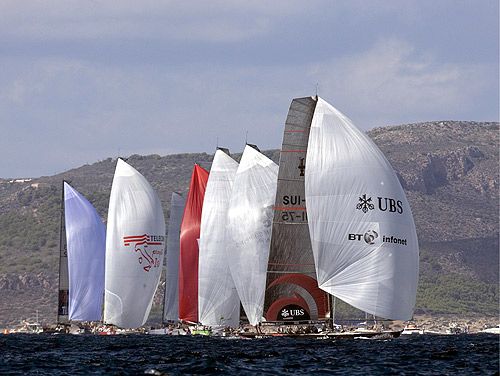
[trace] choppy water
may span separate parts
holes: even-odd
[[[499,375],[499,337],[494,335],[472,335],[444,336],[415,336],[390,340],[336,340],[289,339],[283,338],[244,340],[201,337],[176,337],[137,335],[123,336],[19,335],[0,336],[0,375],[16,375],[25,374],[34,375],[119,374],[123,375],[152,374],[178,375],[183,374],[321,374],[376,375]]]

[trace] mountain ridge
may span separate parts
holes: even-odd
[[[447,313],[462,314],[466,312],[489,315],[498,314],[498,198],[499,183],[498,138],[499,123],[490,122],[438,121],[375,128],[368,132],[372,140],[379,146],[393,166],[408,197],[415,219],[420,245],[420,280],[416,312],[436,314]],[[0,179],[0,325],[17,321],[21,316],[31,315],[22,302],[32,301],[48,322],[55,319],[59,225],[62,178],[66,179],[92,203],[105,219],[115,160],[109,158],[51,176],[29,179]],[[155,155],[143,156],[135,154],[128,157],[128,161],[150,181],[163,203],[166,218],[168,218],[171,191],[187,192],[193,162],[208,168],[213,156],[207,153],[184,153],[164,156]],[[269,150],[264,153],[278,163],[279,150]],[[155,299],[158,305],[161,291]],[[233,154],[238,161],[241,154]]]

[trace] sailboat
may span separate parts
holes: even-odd
[[[367,313],[388,319],[405,321],[411,319],[415,305],[419,266],[419,251],[416,230],[410,206],[394,170],[378,147],[344,115],[320,97],[317,102],[311,125],[305,173],[305,191],[310,235],[319,287],[324,291]]]
[[[165,242],[165,223],[161,203],[156,193],[146,179],[136,170],[122,159],[118,159],[112,185],[109,205],[106,244],[105,286],[104,309],[104,323],[116,325],[121,328],[138,328],[146,322],[151,308],[154,295],[160,279],[163,262]]]
[[[278,166],[274,162],[250,145],[246,145],[236,173],[227,216],[227,237],[226,254],[232,276],[243,307],[250,324],[256,325],[262,321],[263,314],[267,265],[268,263],[273,206],[275,200],[278,170]]]
[[[100,321],[102,317],[102,310],[104,287],[105,241],[106,230],[101,218],[90,202],[67,182],[63,180],[63,209],[61,215],[61,249],[60,266],[58,323],[66,323],[70,321]]]
[[[203,325],[213,327],[238,327],[240,315],[240,301],[230,272],[228,260],[226,256],[226,224],[227,212],[232,191],[234,179],[238,168],[238,163],[222,150],[218,149],[215,154],[206,187],[200,226],[198,277],[198,304],[199,322]]]
[[[418,273],[418,245],[415,227],[410,207],[396,174],[378,147],[345,116],[320,97],[293,99],[288,115],[280,158],[280,168],[268,269],[265,312],[266,318],[277,321],[319,319],[325,317],[328,309],[328,296],[332,295],[355,307],[373,315],[387,319],[406,320],[411,318],[415,302]]]
[[[180,229],[185,203],[185,200],[181,194],[173,192],[171,197],[170,214],[168,229],[166,260],[166,271],[164,303],[163,314],[163,321],[177,321],[179,318],[179,282],[178,284],[179,275]]]
[[[198,323],[198,264],[200,228],[204,196],[209,173],[199,165],[195,164],[191,178],[190,185],[182,220],[180,236],[179,280],[179,318],[184,321],[194,323]]]

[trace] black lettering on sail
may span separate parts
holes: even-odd
[[[304,171],[305,173],[305,164],[304,162],[305,158],[300,158],[300,163],[298,167],[300,171],[300,176],[305,176]]]
[[[391,198],[388,198],[378,197],[378,205],[380,210],[383,211],[387,211],[387,210],[392,213],[396,213],[402,214],[403,212],[402,201],[399,200],[397,201]]]
[[[387,198],[378,197],[379,210],[380,209],[382,211],[386,211],[387,209]],[[382,204],[382,200],[384,200],[384,207]]]
[[[396,211],[400,214],[404,213],[403,212],[402,201],[398,200],[397,203],[398,210]]]

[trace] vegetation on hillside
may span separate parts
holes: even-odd
[[[420,281],[417,299],[417,312],[497,315],[499,298],[498,283],[498,192],[499,188],[498,123],[435,122],[374,129],[369,134],[385,154],[395,169],[408,196],[416,222],[421,249]],[[58,175],[19,182],[0,181],[0,279],[24,280],[23,276],[44,274],[51,281],[56,281],[59,250],[59,234],[62,179],[70,181],[71,185],[87,197],[105,221],[111,184],[116,160],[110,158],[93,164],[80,167]],[[204,153],[163,156],[153,155],[148,156],[132,155],[127,160],[150,181],[163,203],[166,218],[168,218],[171,193],[175,191],[183,193],[187,191],[193,164],[197,163],[208,169],[214,156]],[[11,289],[22,288],[23,284],[18,282],[0,285],[0,312],[10,312],[3,305],[13,304],[12,299],[31,296],[32,304],[41,306],[55,300],[56,286],[40,288],[35,284],[30,291],[16,294]],[[339,303],[339,315],[360,315]],[[279,150],[265,152],[278,163]],[[240,154],[233,156],[239,160]]]

